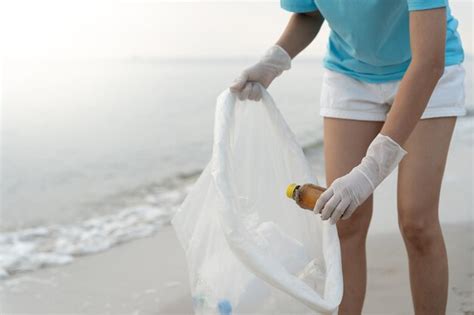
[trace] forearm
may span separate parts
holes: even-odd
[[[318,10],[310,13],[298,14],[293,14],[283,33],[277,43],[269,48],[257,63],[245,69],[229,88],[232,92],[237,93],[240,100],[250,99],[251,100],[259,101],[262,97],[260,85],[267,89],[272,81],[284,71],[291,69],[291,60],[299,53],[310,44],[317,34],[324,20]]]
[[[283,48],[288,53],[292,59],[308,46],[314,39],[318,33],[324,21],[324,17],[317,11],[312,13],[297,13],[293,14],[283,33],[276,44]]]
[[[417,123],[420,119],[426,107],[436,85],[443,72],[444,68],[443,64],[439,63],[422,63],[412,62],[400,84],[399,89],[385,123],[381,131],[382,134],[388,136],[402,146],[414,129]]]

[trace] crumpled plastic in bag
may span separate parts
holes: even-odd
[[[342,297],[343,284],[339,241],[336,228],[309,211],[300,208],[284,195],[288,183],[317,183],[303,152],[268,92],[261,86],[263,96],[261,102],[239,101],[236,96],[227,89],[218,97],[215,112],[214,138],[212,158],[173,217],[172,224],[186,255],[195,314],[311,314],[336,312]]]

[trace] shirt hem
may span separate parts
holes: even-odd
[[[370,83],[381,83],[394,81],[398,81],[402,79],[408,67],[404,69],[399,72],[384,74],[377,74],[363,73],[352,71],[345,70],[340,68],[336,65],[324,61],[324,67],[330,70],[347,75],[357,80]],[[465,56],[462,55],[458,56],[447,56],[445,59],[445,66],[450,66],[460,64],[463,62]]]
[[[281,4],[280,7],[285,10],[290,12],[297,13],[304,13],[313,12],[319,9],[315,6],[299,6],[293,5]]]
[[[408,1],[408,10],[411,11],[416,11],[433,9],[438,8],[447,7],[445,0],[440,0],[436,1],[429,1],[431,2],[423,1]]]

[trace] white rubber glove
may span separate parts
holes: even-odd
[[[373,192],[378,185],[394,170],[406,153],[402,147],[388,136],[378,134],[369,147],[365,156],[359,165],[352,169],[350,173],[335,180],[329,188],[321,195],[316,204],[314,210],[315,213],[321,213],[321,219],[325,220],[330,219],[330,223],[335,224],[342,217],[342,219],[348,219],[353,213]]]
[[[258,101],[262,98],[262,92],[256,83],[261,83],[266,89],[270,85],[272,81],[284,71],[291,69],[291,59],[287,52],[282,47],[275,45],[268,49],[259,62],[245,69],[230,87],[231,92],[238,93],[238,99],[243,100],[248,99]]]

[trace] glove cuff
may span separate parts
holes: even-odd
[[[389,137],[379,133],[369,146],[366,156],[363,159],[360,165],[359,169],[363,174],[371,183],[374,189],[395,169],[402,159],[407,153],[399,144]]]
[[[291,68],[291,58],[287,52],[283,48],[278,45],[274,45],[269,48],[261,58],[261,62],[268,66],[270,66],[275,69],[278,73],[279,76],[282,72]]]

